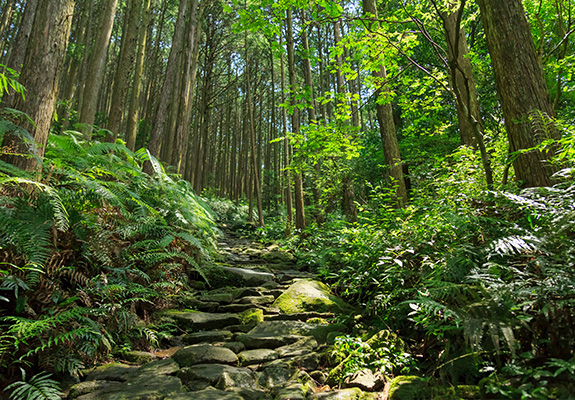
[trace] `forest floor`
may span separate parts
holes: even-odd
[[[150,353],[133,351],[125,353],[122,360],[102,365],[85,372],[82,382],[74,384],[67,392],[68,399],[88,400],[113,399],[181,400],[188,399],[200,400],[213,399],[227,400],[306,399],[387,399],[385,378],[366,369],[346,378],[342,362],[345,357],[335,355],[333,345],[335,337],[343,335],[347,329],[340,321],[347,315],[353,314],[352,309],[340,299],[330,294],[327,285],[313,280],[315,275],[298,269],[292,255],[273,245],[268,247],[239,237],[224,227],[225,236],[218,243],[222,270],[221,281],[215,279],[209,290],[179,294],[178,303],[181,307],[163,311],[155,318],[157,322],[177,327],[179,333],[163,339],[158,349]]]

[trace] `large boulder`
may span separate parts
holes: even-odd
[[[331,294],[327,285],[321,282],[312,280],[299,280],[291,285],[287,290],[274,301],[273,306],[279,308],[284,314],[291,314],[307,312],[331,312],[335,313],[348,312],[352,308],[341,299]]]
[[[220,364],[237,365],[238,361],[238,358],[234,352],[226,347],[222,347],[209,345],[192,345],[177,351],[172,357],[178,364],[181,368],[188,367],[198,364],[202,364],[213,363]]]

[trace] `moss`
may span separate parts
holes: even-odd
[[[317,317],[315,318],[311,318],[306,321],[307,323],[318,324],[329,324],[329,323],[325,318],[321,318]]]
[[[254,327],[260,323],[264,321],[264,317],[263,310],[256,308],[251,308],[240,313],[239,314],[241,321],[242,325],[245,325]]]
[[[278,308],[284,313],[295,313],[311,311],[320,312],[340,312],[352,309],[351,307],[341,299],[331,294],[327,285],[317,281],[301,280],[290,286],[283,294],[278,297],[274,303],[274,307]]]
[[[458,385],[456,388],[456,392],[459,397],[463,399],[482,399],[483,397],[479,386],[477,385]]]
[[[389,400],[410,400],[433,399],[451,400],[474,399],[479,399],[483,398],[478,386],[461,385],[456,387],[450,387],[442,386],[436,382],[431,382],[427,379],[416,376],[400,376],[393,379],[390,384],[389,396]]]

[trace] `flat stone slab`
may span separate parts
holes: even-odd
[[[291,357],[300,356],[308,354],[318,347],[318,344],[316,339],[312,337],[305,337],[292,344],[280,347],[275,350],[280,357]]]
[[[268,361],[272,361],[278,358],[278,354],[276,351],[269,349],[257,349],[253,350],[249,350],[243,351],[237,355],[241,366],[245,366],[264,363]]]
[[[97,367],[91,371],[86,375],[86,381],[97,380],[114,381],[118,381],[122,382],[127,380],[126,375],[135,371],[140,367],[119,363],[110,363]]]
[[[212,331],[205,331],[197,332],[185,335],[182,339],[184,343],[190,345],[202,343],[226,342],[231,340],[233,336],[232,332],[225,330],[214,330]]]
[[[357,388],[350,388],[348,389],[344,389],[327,392],[322,392],[311,395],[308,399],[313,400],[375,400],[379,398],[377,394],[367,393],[363,392]]]
[[[237,394],[232,392],[228,392],[212,388],[208,388],[208,389],[172,396],[167,397],[163,400],[245,400],[241,396]]]
[[[273,349],[290,344],[296,342],[302,338],[302,336],[295,335],[277,336],[256,336],[246,333],[244,334],[238,334],[237,340],[244,344],[247,349],[263,349],[261,348]]]
[[[243,281],[246,285],[257,286],[274,280],[274,274],[267,272],[259,271],[245,268],[231,267],[225,266],[221,268],[228,273],[233,275]]]
[[[226,313],[236,313],[241,312],[254,307],[254,305],[253,304],[249,304],[233,303],[234,304],[223,305],[218,308],[218,311]]]
[[[270,304],[274,302],[275,301],[275,297],[271,295],[264,295],[260,296],[247,296],[242,298],[238,300],[238,303],[242,304],[263,305]]]
[[[176,320],[181,328],[194,331],[213,330],[221,329],[227,326],[240,324],[241,320],[238,315],[230,313],[215,313],[195,312],[191,312],[175,310],[166,310],[164,314]]]
[[[214,363],[219,364],[237,365],[238,361],[238,358],[234,352],[227,348],[223,347],[208,345],[192,345],[177,351],[172,357],[178,364],[181,368],[188,367],[198,364]]]
[[[143,375],[142,377],[114,385],[104,389],[93,392],[77,397],[76,400],[132,400],[136,399],[155,400],[163,400],[166,396],[175,395],[186,391],[182,384],[181,380],[173,376],[159,375]]]
[[[241,387],[253,387],[255,384],[255,376],[253,372],[248,369],[233,367],[233,366],[218,364],[200,364],[185,368],[178,372],[178,377],[189,386],[194,386],[193,382],[201,382],[206,383],[204,387],[209,386],[229,386],[230,382],[234,382],[234,386]]]

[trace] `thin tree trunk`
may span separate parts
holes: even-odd
[[[104,79],[107,56],[114,20],[118,0],[106,0],[104,3],[104,9],[101,18],[98,33],[88,67],[83,95],[82,105],[79,111],[79,121],[84,124],[83,131],[87,140],[91,138],[100,93],[102,85]]]
[[[296,97],[293,93],[295,93],[297,88],[296,73],[295,69],[294,54],[293,25],[292,14],[291,9],[288,9],[286,21],[287,25],[287,35],[286,40],[287,44],[288,62],[289,80],[292,93],[290,102],[293,107],[292,120],[292,133],[297,136],[300,130],[300,116]],[[294,172],[295,196],[296,222],[296,228],[302,232],[305,228],[305,215],[303,189],[302,173],[297,168]]]
[[[141,21],[138,30],[139,35],[137,48],[136,63],[134,72],[133,85],[127,117],[126,140],[128,149],[135,151],[135,146],[139,117],[139,112],[140,98],[142,90],[142,82],[145,52],[147,45],[148,26],[151,18],[151,0],[144,0],[143,6],[141,12]]]
[[[113,133],[108,135],[107,141],[114,141],[117,134],[121,132],[125,111],[125,104],[128,92],[128,86],[130,74],[134,61],[136,51],[138,48],[138,23],[140,19],[140,11],[144,2],[143,0],[130,0],[127,5],[125,21],[122,33],[120,51],[114,81],[110,110],[108,129]]]
[[[23,16],[14,42],[10,51],[10,57],[6,64],[13,69],[19,72],[25,57],[29,41],[30,36],[33,26],[34,19],[38,5],[38,0],[27,0]]]
[[[261,185],[259,172],[261,163],[258,164],[256,150],[256,137],[254,125],[254,115],[252,101],[251,82],[248,47],[247,32],[245,30],[244,39],[246,67],[246,98],[248,110],[248,115],[250,122],[251,149],[254,187],[256,194],[257,207],[258,213],[258,226],[264,227],[263,211],[262,206],[261,189]]]
[[[178,71],[177,70],[179,56],[183,50],[184,39],[186,30],[186,17],[190,3],[198,0],[181,0],[179,7],[177,19],[165,76],[159,103],[151,133],[148,145],[148,149],[153,156],[159,157],[162,144],[162,140],[168,120],[168,113]],[[153,173],[151,163],[145,163],[144,171],[149,174]]]
[[[379,67],[374,69],[372,73],[376,81],[380,86],[376,92],[379,97],[383,97],[382,101],[377,101],[376,108],[382,145],[392,184],[396,186],[396,192],[397,206],[401,208],[407,203],[407,191],[403,171],[394,121],[392,107],[388,98],[390,90],[386,82],[387,76],[385,66],[381,61]],[[364,14],[369,14],[377,18],[377,10],[375,0],[363,0],[363,10]],[[379,25],[376,21],[371,28],[379,29]]]

